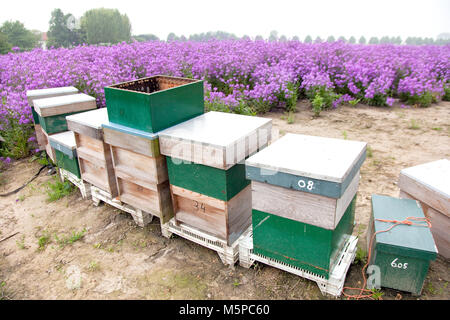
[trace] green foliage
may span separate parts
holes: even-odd
[[[44,231],[42,237],[41,235],[38,239],[38,250],[41,251],[45,249],[48,243],[49,244],[51,242],[51,238],[49,233],[48,231]]]
[[[312,106],[315,116],[319,116],[320,114],[320,113],[324,107],[324,101],[323,97],[319,94],[317,93],[311,103],[312,103]]]
[[[61,247],[72,244],[77,241],[81,239],[84,235],[86,233],[86,229],[81,230],[83,231],[77,232],[73,231],[71,235],[70,236],[66,236],[64,235],[61,237],[54,235],[55,240],[57,244]]]
[[[376,94],[372,97],[374,98],[363,98],[362,101],[367,104],[371,106],[387,106],[386,99],[387,98],[386,95],[380,94]]]
[[[54,176],[51,181],[47,182],[46,188],[47,196],[48,196],[47,201],[49,202],[53,202],[58,200],[68,195],[74,190],[73,186],[70,182],[66,180],[62,183],[57,176]]]
[[[81,19],[81,27],[86,34],[86,41],[90,44],[113,44],[125,41],[128,42],[131,38],[131,24],[127,15],[126,14],[122,14],[116,9],[97,8],[99,9],[92,9],[84,13]]]
[[[6,21],[0,28],[0,32],[7,36],[7,42],[11,44],[12,47],[19,47],[23,51],[30,50],[38,46],[39,37],[29,30],[25,28],[24,24],[19,21]]]
[[[419,95],[415,94],[416,95],[411,95],[408,93],[404,93],[400,94],[400,99],[410,105],[416,105],[420,107],[429,107],[435,99],[435,98],[431,92],[425,92]]]
[[[260,99],[253,99],[247,102],[247,103],[256,113],[260,113],[262,114],[268,112],[269,112],[272,107],[272,105],[268,102],[264,101],[261,97]]]
[[[10,112],[8,117],[6,119],[6,123],[2,123],[4,128],[1,132],[1,134],[5,141],[3,143],[0,148],[0,156],[4,157],[8,157],[18,159],[28,156],[32,148],[31,144],[28,140],[32,135],[34,131],[32,124],[20,124],[18,119],[19,117],[15,116]]]
[[[443,97],[441,98],[445,101],[450,101],[450,85],[449,87],[445,87],[444,89],[444,93],[445,92]]]
[[[5,54],[11,51],[12,46],[8,41],[8,37],[2,32],[0,32],[0,54]]]
[[[355,257],[354,262],[354,264],[360,264],[365,265],[367,262],[367,255],[368,255],[367,251],[363,249],[358,246]]]
[[[48,39],[47,46],[56,48],[63,47],[68,47],[79,44],[83,43],[84,34],[80,28],[69,28],[69,19],[73,19],[73,17],[70,13],[65,15],[61,9],[54,9],[51,14],[51,18],[49,24],[49,30],[47,33]]]
[[[347,102],[352,106],[356,106],[360,101],[360,99],[354,99]]]
[[[333,102],[338,99],[341,95],[334,92],[322,86],[318,87],[314,87],[309,90],[306,95],[311,102],[312,106],[315,116],[319,116],[322,110],[331,108],[333,106]]]
[[[381,290],[377,289],[373,289],[371,290],[372,292],[372,298],[376,300],[382,300],[382,297],[384,294]]]

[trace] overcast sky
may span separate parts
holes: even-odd
[[[450,31],[450,0],[312,0],[308,1],[262,0],[223,0],[219,1],[209,0],[157,0],[138,1],[128,0],[75,0],[71,1],[53,0],[46,1],[2,0],[0,4],[0,24],[7,20],[18,20],[24,23],[27,28],[47,31],[51,13],[54,8],[61,8],[64,13],[71,13],[78,18],[88,9],[101,7],[118,9],[122,13],[127,13],[132,25],[132,34],[152,33],[164,40],[170,32],[187,36],[191,34],[219,30],[233,33],[238,36],[247,35],[251,36],[262,35],[265,39],[272,30],[277,30],[279,35],[285,35],[289,38],[297,35],[302,39],[309,34],[314,38],[318,36],[325,38],[331,35],[348,37],[353,35],[358,38],[363,35],[367,38],[374,36],[401,36],[404,40],[407,36],[434,37],[441,33]]]

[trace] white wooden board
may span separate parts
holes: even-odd
[[[95,109],[96,107],[96,99],[93,97],[83,93],[79,93],[77,94],[67,95],[33,100],[35,110],[40,116],[44,117],[79,111]]]
[[[245,164],[247,165],[264,169],[282,172],[289,174],[340,183],[342,183],[359,159],[365,154],[367,143],[363,142],[295,134],[286,134],[268,147],[247,159]]]
[[[100,130],[102,128],[102,124],[108,123],[109,121],[108,119],[107,108],[99,108],[101,109],[90,110],[85,112],[79,113],[65,117],[67,121],[71,121],[91,128]]]
[[[76,149],[76,144],[74,132],[70,131],[65,131],[65,132],[54,134],[49,136],[49,140],[51,140],[59,145],[61,145],[72,150]]]
[[[40,99],[45,98],[65,95],[74,94],[78,93],[78,89],[72,86],[68,86],[66,87],[62,87],[50,88],[42,89],[28,90],[27,92],[27,96],[28,102],[30,106],[33,106],[33,100],[36,99]]]

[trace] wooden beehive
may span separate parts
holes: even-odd
[[[41,99],[33,100],[35,110],[39,117],[39,123],[44,131],[49,134],[67,131],[67,127],[66,116],[88,110],[96,109],[96,102],[95,98],[80,92],[79,94],[74,94]]]
[[[431,230],[440,254],[446,258],[450,258],[450,237],[449,233],[450,227],[450,161],[446,159],[430,162],[401,170],[398,183],[400,190],[400,197],[414,199],[420,201],[423,210],[426,216],[430,219],[433,226]]]
[[[252,220],[254,253],[309,271],[327,278],[334,264],[347,239],[351,236],[354,222],[356,195],[359,183],[359,170],[365,158],[366,143],[361,142],[291,134],[287,134],[264,149],[246,160],[246,177],[252,180]]]
[[[381,281],[380,286],[410,292],[416,295],[420,295],[429,266],[430,262],[436,258],[437,250],[433,237],[430,230],[425,222],[410,220],[416,225],[397,225],[387,232],[382,232],[393,226],[393,222],[386,221],[402,221],[410,217],[419,218],[425,217],[420,205],[417,201],[409,199],[400,199],[379,195],[372,195],[372,213],[367,236],[367,240],[368,246],[375,233],[374,241],[371,248],[367,249],[371,251],[371,259],[369,263],[379,268]]]
[[[81,178],[79,165],[78,163],[76,146],[74,133],[71,131],[66,131],[61,133],[55,134],[49,136],[49,145],[53,148],[55,156],[55,161],[58,167],[62,168],[74,174],[77,178]]]
[[[192,79],[159,75],[112,85],[104,88],[107,108],[110,122],[151,133],[155,133],[159,131],[187,120],[204,113],[204,104],[203,81]]]
[[[66,117],[68,129],[74,132],[77,149],[78,159],[82,178],[91,184],[109,193],[113,198],[118,196],[117,185],[112,160],[110,146],[104,142],[102,124],[108,123],[107,109],[103,108],[71,115]]]
[[[245,177],[245,168],[242,162],[251,154],[265,147],[271,139],[271,119],[216,112],[209,112],[200,116],[160,132],[159,136],[161,153],[167,156],[167,163],[169,176],[174,204],[175,220],[177,224],[182,223],[213,235],[230,245],[247,229],[251,222],[251,192],[250,183]]]
[[[43,143],[45,143],[44,148],[46,152],[48,157],[54,162],[52,163],[56,163],[56,157],[55,152],[53,148],[50,144],[49,140],[49,136],[52,136],[48,134],[41,128],[42,138]]]
[[[33,118],[34,124],[39,124],[39,116],[34,109],[34,105],[33,100],[53,97],[60,96],[69,95],[78,93],[78,89],[69,85],[68,87],[64,87],[50,88],[42,89],[28,90],[27,95],[28,105],[30,106]]]
[[[104,141],[110,145],[112,160],[118,189],[119,199],[123,202],[160,217],[161,223],[167,223],[173,215],[173,212],[165,157],[159,153],[158,142],[158,136],[111,123],[102,124],[104,137]]]

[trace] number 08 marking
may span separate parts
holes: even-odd
[[[305,182],[304,180],[299,180],[298,182],[298,186],[303,189],[306,188],[308,190],[312,190],[314,187],[314,182],[312,181]]]

